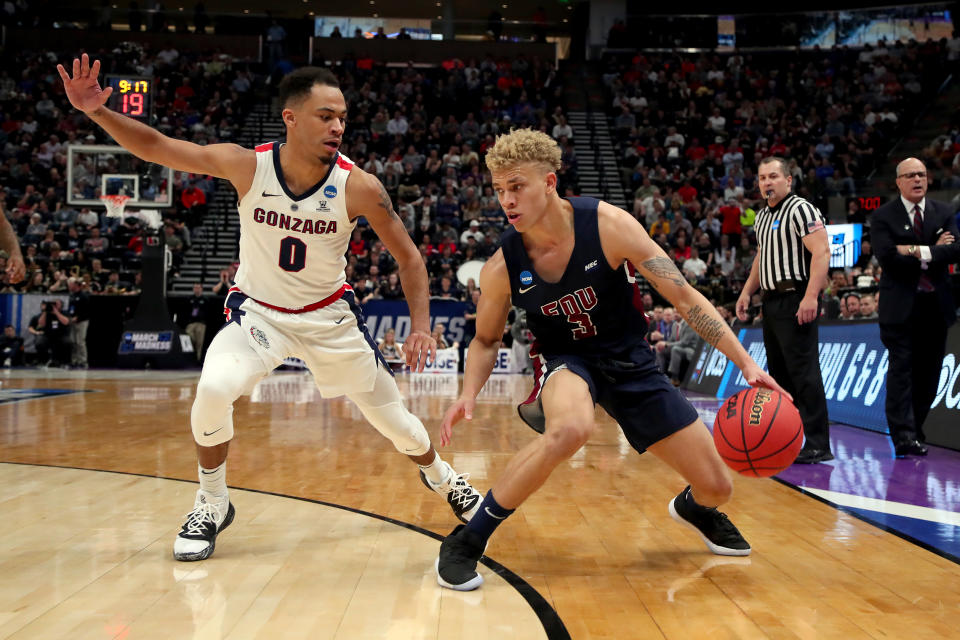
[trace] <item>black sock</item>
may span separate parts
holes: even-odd
[[[514,510],[505,508],[498,504],[494,497],[491,490],[489,490],[479,508],[467,525],[467,529],[482,537],[484,543],[491,536],[494,531]]]

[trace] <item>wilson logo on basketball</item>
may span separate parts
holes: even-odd
[[[750,411],[748,422],[749,425],[756,426],[760,424],[762,414],[764,405],[771,401],[772,397],[770,392],[766,390],[758,390],[754,398]]]

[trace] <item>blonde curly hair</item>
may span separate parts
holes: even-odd
[[[502,171],[524,163],[536,163],[547,171],[557,171],[561,166],[561,151],[556,141],[545,133],[531,129],[516,129],[507,134],[498,136],[495,143],[485,155],[485,160],[487,167],[490,171]]]

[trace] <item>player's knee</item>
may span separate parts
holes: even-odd
[[[397,429],[390,439],[399,452],[412,456],[419,456],[427,453],[432,446],[426,429],[420,420],[401,405],[401,409],[406,418],[401,422],[406,428]]]
[[[214,408],[201,403],[198,398],[194,403],[191,414],[191,428],[196,444],[205,447],[212,447],[222,444],[231,440],[234,433],[232,415],[232,405]]]
[[[417,456],[427,453],[430,449],[431,445],[428,433],[420,420],[406,409],[401,402],[393,402],[380,406],[366,406],[358,404],[365,417],[379,432],[390,440],[398,451],[407,455]]]
[[[243,391],[226,378],[201,377],[191,412],[191,427],[196,443],[202,446],[215,446],[231,440],[233,435],[232,404]]]
[[[230,406],[242,394],[242,390],[235,382],[224,376],[216,377],[212,376],[208,377],[201,376],[197,386],[194,407],[201,405],[204,409],[208,407],[212,410],[218,411]]]
[[[576,421],[568,419],[560,419],[555,421],[548,421],[545,434],[547,450],[551,457],[562,459],[568,458],[578,451],[588,440],[594,429],[594,421]]]

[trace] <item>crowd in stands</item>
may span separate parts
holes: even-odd
[[[786,159],[795,192],[813,202],[826,214],[826,198],[835,195],[855,195],[904,130],[937,91],[948,70],[943,63],[949,43],[943,41],[821,51],[752,54],[613,53],[607,56],[605,77],[622,179],[632,195],[632,212],[690,280],[718,306],[735,302],[757,250],[753,228],[756,212],[765,205],[758,191],[757,170],[760,159],[775,155]],[[863,257],[857,267],[834,274],[837,290],[876,290],[880,266]],[[870,223],[861,212],[853,211],[849,221]],[[945,170],[935,178],[942,183],[953,179]],[[840,317],[839,306],[827,316]],[[864,253],[869,256],[869,242],[864,242]]]
[[[550,63],[522,55],[512,60],[450,60],[435,68],[391,68],[375,65],[368,59],[349,59],[336,71],[350,112],[341,152],[382,181],[399,215],[427,263],[432,297],[440,299],[469,300],[471,291],[460,286],[455,272],[465,261],[484,260],[495,252],[506,223],[481,157],[494,142],[496,135],[513,127],[535,127],[555,137],[563,150],[563,165],[558,174],[561,193],[577,192],[577,161],[572,142],[574,132],[567,122],[560,103],[560,87],[555,70]],[[360,301],[403,298],[395,262],[368,227],[359,226],[349,244],[347,276]]]
[[[761,201],[756,176],[758,159],[772,155],[786,156],[796,192],[823,207],[827,195],[854,193],[942,79],[943,45],[910,43],[863,49],[764,55],[762,62],[751,55],[616,54],[608,58],[605,78],[622,179],[634,196],[628,207],[686,275],[733,321],[732,307],[757,251],[752,229]],[[334,67],[350,111],[341,152],[382,181],[428,268],[433,298],[471,301],[477,283],[461,287],[455,273],[464,262],[489,258],[497,249],[506,222],[481,159],[498,134],[516,127],[534,127],[553,135],[563,151],[557,191],[566,196],[579,194],[574,135],[563,109],[561,83],[551,62],[519,56],[515,59],[450,60],[437,67],[388,67],[364,58],[349,58]],[[20,236],[29,273],[23,283],[0,282],[0,292],[66,292],[72,277],[89,293],[136,293],[139,288],[140,220],[107,218],[102,212],[66,205],[66,145],[106,143],[102,131],[68,104],[53,66],[67,56],[19,51],[0,64],[0,205]],[[154,126],[166,134],[202,144],[237,139],[243,114],[261,78],[221,55],[182,55],[169,46],[154,53],[133,45],[99,54],[105,73],[126,72],[158,77]],[[404,298],[395,262],[367,225],[361,223],[349,241],[346,274],[360,301]],[[216,186],[213,178],[175,174],[174,207],[165,214],[163,231],[177,266],[195,238]],[[825,306],[828,319],[869,315],[880,270],[866,241],[856,268],[832,271]],[[650,331],[665,369],[678,376],[689,337],[680,324]],[[943,184],[954,184],[960,140],[955,132],[937,143]],[[210,293],[224,295],[233,273],[226,269]],[[650,310],[661,301],[648,293]],[[758,321],[759,299],[750,320]]]
[[[10,220],[20,239],[29,276],[21,283],[0,282],[0,292],[48,293],[65,290],[68,277],[80,278],[88,292],[108,294],[137,293],[138,285],[143,222],[136,217],[108,218],[103,211],[68,205],[68,188],[81,191],[87,199],[99,197],[99,186],[75,176],[74,185],[66,185],[68,145],[109,143],[103,131],[68,103],[55,64],[67,61],[71,54],[22,51],[3,57],[0,72],[0,209]],[[102,61],[102,72],[155,76],[154,110],[156,122],[150,123],[165,134],[203,144],[235,139],[255,81],[246,69],[220,54],[182,55],[170,45],[154,52],[129,42],[116,49],[92,54]],[[176,265],[192,242],[191,229],[202,222],[202,212],[215,187],[214,180],[205,176],[187,176],[177,173],[173,187],[175,207],[164,212],[163,228]]]

